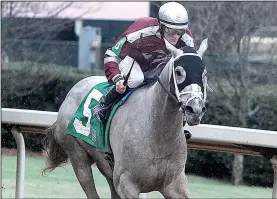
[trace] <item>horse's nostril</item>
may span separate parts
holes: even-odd
[[[193,108],[190,106],[186,106],[186,108],[185,108],[188,113],[194,113]]]
[[[202,109],[202,113],[205,112],[206,112],[206,107],[203,107]]]

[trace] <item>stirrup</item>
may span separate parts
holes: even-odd
[[[93,108],[92,112],[93,116],[99,121],[102,122],[102,121],[101,117],[105,117],[103,113],[100,112],[104,112],[106,109],[106,107],[104,106],[100,106],[102,105],[98,104]]]
[[[99,122],[103,122],[101,118],[100,117],[99,113],[93,113],[93,115]]]
[[[103,122],[105,121],[106,111],[113,105],[111,104],[107,105],[109,106],[101,105],[99,104],[101,103],[98,104],[94,107],[92,111],[93,113],[93,115],[98,121]]]

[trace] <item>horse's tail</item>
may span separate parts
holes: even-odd
[[[43,140],[42,142],[43,146],[43,156],[45,157],[46,161],[46,167],[43,169],[42,174],[44,176],[48,173],[52,171],[57,167],[63,165],[61,164],[67,163],[68,157],[68,156],[55,139],[55,131],[56,121],[52,126],[45,130],[46,136]]]

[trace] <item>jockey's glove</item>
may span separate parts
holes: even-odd
[[[115,77],[114,82],[115,84],[120,81],[125,79],[119,74],[119,75]]]

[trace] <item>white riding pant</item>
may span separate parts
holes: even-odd
[[[127,82],[128,87],[130,88],[134,88],[140,85],[144,80],[144,75],[138,63],[132,58],[128,56],[126,56],[119,64],[119,69],[121,73],[121,75],[125,78],[129,72],[132,66],[134,60],[134,64],[130,74],[129,78]]]

